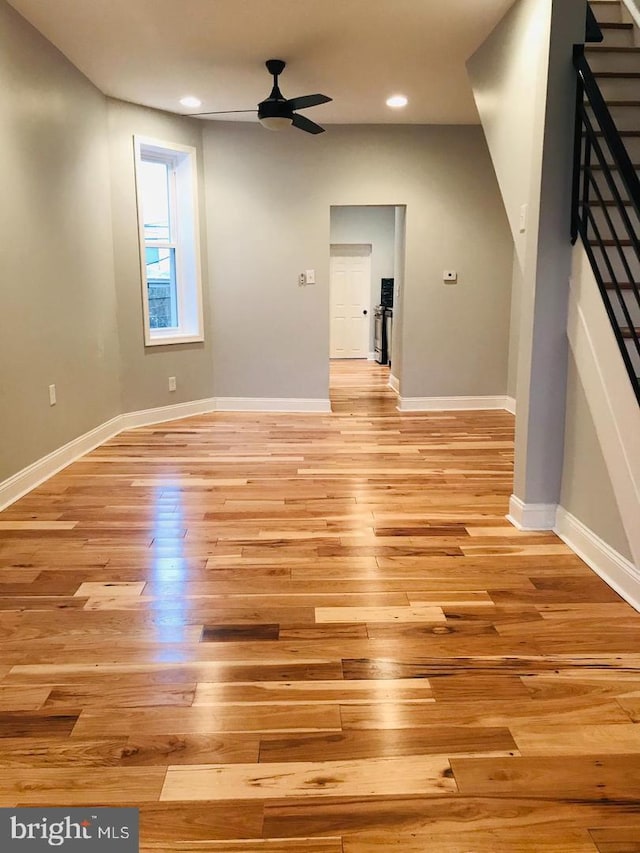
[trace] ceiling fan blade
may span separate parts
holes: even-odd
[[[191,117],[196,117],[212,115],[236,114],[239,113],[257,113],[257,109],[250,109],[248,110],[230,110],[209,112],[197,113],[185,114],[186,116]]]
[[[293,126],[308,133],[315,134],[319,134],[324,132],[326,130],[306,117],[298,114],[293,114]]]
[[[334,99],[322,94],[313,94],[310,95],[293,98],[287,101],[287,105],[294,111],[311,107],[330,102]]]

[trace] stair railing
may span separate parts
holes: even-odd
[[[640,335],[633,318],[640,317],[640,181],[584,53],[582,44],[574,47],[574,64],[578,76],[572,211],[572,243],[580,236],[588,256],[635,394],[640,404],[640,381],[638,377],[640,361]],[[603,215],[598,223],[597,211]]]

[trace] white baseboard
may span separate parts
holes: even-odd
[[[216,411],[311,412],[331,412],[329,400],[235,398],[205,399],[121,414],[78,437],[28,466],[0,483],[0,512],[76,460],[126,429],[131,429]]]
[[[204,414],[216,411],[218,405],[214,397],[200,400],[126,413],[121,416],[121,425],[119,431],[160,423],[171,420],[175,420],[199,414]]]
[[[557,521],[554,532],[610,586],[632,606],[640,612],[640,570],[605,542],[579,520],[560,505],[557,511]]]
[[[216,398],[216,410],[228,412],[237,411],[259,412],[312,413],[326,413],[331,411],[330,401],[326,399],[280,398],[228,398]]]
[[[367,360],[370,361],[374,361],[376,360],[376,356],[375,352],[370,352],[367,357]]]
[[[498,410],[506,408],[506,398],[502,396],[484,396],[470,397],[400,397],[398,407],[402,411],[452,411],[475,410]]]
[[[515,527],[521,530],[541,531],[546,530],[554,530],[556,523],[557,504],[526,504],[515,495],[511,495],[509,506],[509,513],[506,517]]]
[[[100,445],[120,432],[122,416],[119,415],[69,442],[28,466],[0,483],[0,511],[16,501],[77,459]]]
[[[388,384],[391,389],[397,393],[399,393],[399,379],[391,373],[390,375]]]
[[[512,414],[516,415],[516,399],[512,397],[508,396],[505,399],[505,409]]]

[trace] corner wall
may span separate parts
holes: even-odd
[[[584,40],[587,0],[517,0],[467,65],[510,225],[522,274],[517,363],[517,396],[514,489],[510,518],[519,526],[536,529],[553,529],[561,485],[567,354],[566,326],[571,259],[570,226],[572,159],[576,77],[572,62],[573,45]]]

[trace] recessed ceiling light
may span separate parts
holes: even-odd
[[[192,96],[186,96],[181,99],[180,102],[182,105],[188,108],[199,108],[202,104],[201,100],[196,97]]]
[[[408,99],[403,95],[395,95],[388,98],[386,101],[387,106],[394,108],[400,108],[405,107],[408,103]]]

